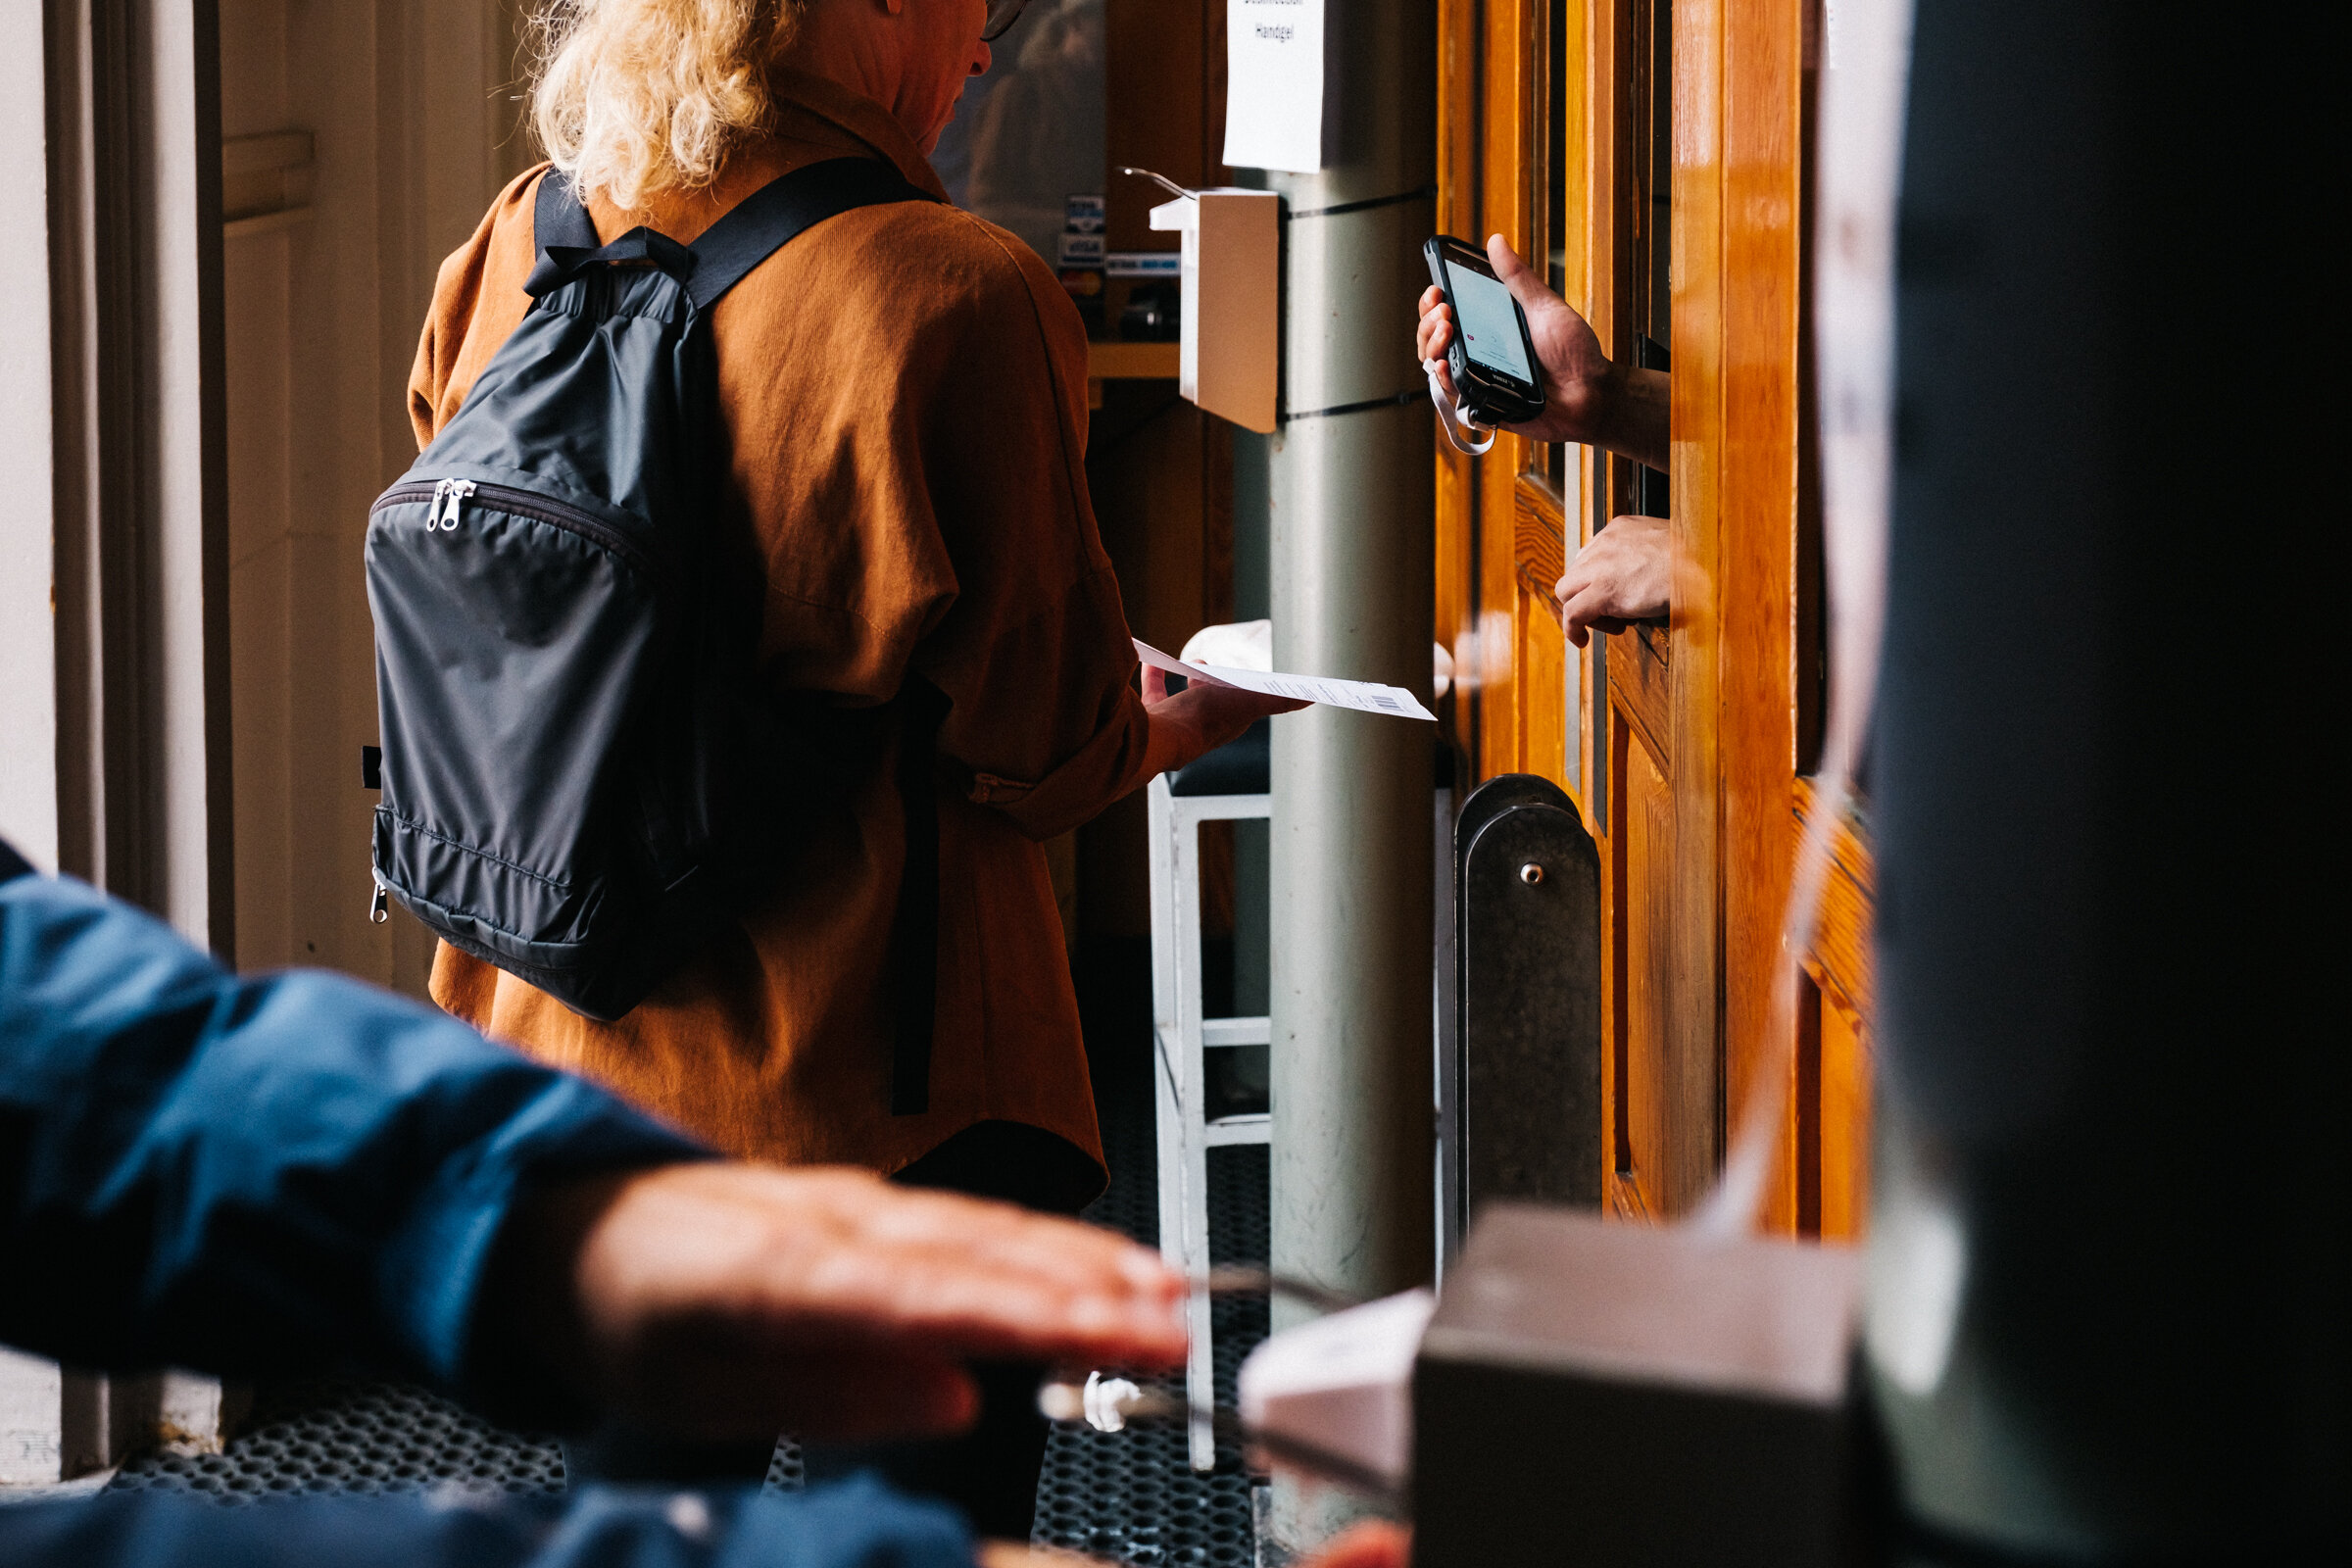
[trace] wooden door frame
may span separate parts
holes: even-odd
[[[1666,641],[1674,677],[1645,716],[1671,759],[1674,827],[1668,1011],[1673,1146],[1658,1152],[1656,1208],[1679,1212],[1713,1181],[1729,1119],[1788,1021],[1772,1016],[1771,976],[1801,811],[1798,692],[1809,651],[1800,620],[1799,347],[1802,314],[1804,77],[1814,0],[1678,0],[1675,6],[1672,467],[1675,608]],[[1548,679],[1568,677],[1548,592],[1567,553],[1610,514],[1591,453],[1573,468],[1581,494],[1559,499],[1529,478],[1526,445],[1505,436],[1485,463],[1440,455],[1440,619],[1469,679],[1453,727],[1478,778],[1513,770],[1541,772],[1568,786],[1605,845],[1615,809],[1591,713],[1555,746],[1540,722]],[[1441,210],[1450,230],[1475,239],[1499,229],[1524,248],[1535,224],[1528,151],[1537,117],[1535,43],[1542,0],[1446,0],[1441,22]],[[1583,69],[1564,170],[1584,230],[1570,239],[1569,292],[1614,358],[1631,350],[1617,328],[1630,262],[1619,224],[1630,143],[1629,0],[1571,0]],[[1847,918],[1807,962],[1824,995],[1856,1015],[1867,1005],[1868,848],[1851,832],[1840,842]],[[1608,718],[1612,731],[1641,700],[1633,635],[1612,638]],[[1795,1160],[1775,1187],[1770,1219],[1780,1229],[1798,1223]],[[1614,953],[1620,889],[1604,879],[1603,943]],[[1572,666],[1584,692],[1596,686],[1590,651]],[[1604,965],[1604,1007],[1618,1006],[1614,965]]]

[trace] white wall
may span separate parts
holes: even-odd
[[[223,135],[309,129],[317,146],[307,213],[286,226],[229,238],[225,263],[239,965],[324,964],[419,994],[430,963],[430,939],[403,915],[384,928],[368,924],[369,819],[375,797],[360,787],[360,748],[376,740],[371,635],[360,569],[368,506],[415,458],[404,392],[438,263],[468,236],[500,186],[530,160],[526,141],[514,135],[514,33],[500,0],[223,0]]]
[[[43,865],[54,865],[57,852],[54,624],[52,605],[54,514],[49,487],[39,483],[21,485],[11,507],[0,508],[0,836]],[[46,476],[51,449],[48,248],[44,242],[0,248],[0,293],[14,308],[0,312],[0,471]],[[0,7],[0,210],[25,216],[46,234],[45,84],[41,12],[36,6]],[[60,1376],[57,1366],[0,1348],[0,1485],[49,1481],[58,1477]]]
[[[46,476],[51,447],[48,247],[37,237],[46,235],[47,190],[43,19],[39,5],[0,5],[0,210],[18,215],[18,239],[0,250],[0,297],[10,304],[0,315],[0,470],[16,476]],[[54,508],[48,484],[14,483],[9,504],[0,508],[0,835],[43,866],[54,866],[58,854],[54,613],[52,610]]]

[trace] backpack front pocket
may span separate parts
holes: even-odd
[[[376,828],[378,875],[451,940],[494,957],[543,966],[564,952],[592,956],[606,886],[638,868],[607,863],[613,836],[600,830],[658,672],[662,584],[650,560],[608,523],[539,496],[483,483],[456,496],[446,485],[404,484],[379,501],[368,531],[367,579],[377,631],[383,795]]]

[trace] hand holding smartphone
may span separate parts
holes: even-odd
[[[1453,310],[1455,330],[1447,351],[1447,363],[1464,414],[1484,425],[1521,424],[1540,416],[1545,404],[1537,356],[1526,317],[1482,251],[1455,237],[1438,234],[1427,241],[1423,250],[1433,279]]]

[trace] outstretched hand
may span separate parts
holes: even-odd
[[[1544,380],[1546,405],[1536,420],[1502,427],[1527,438],[1549,442],[1569,441],[1598,445],[1663,470],[1668,443],[1669,383],[1665,373],[1619,366],[1608,360],[1588,320],[1543,282],[1498,232],[1487,242],[1491,266],[1524,311]],[[1457,330],[1452,308],[1434,283],[1419,297],[1416,347],[1420,360],[1437,366],[1437,376],[1449,397],[1459,397],[1446,357]]]
[[[534,1347],[544,1372],[596,1408],[643,1428],[695,1439],[757,1438],[784,1431],[840,1442],[954,1432],[977,1416],[977,1392],[961,1363],[982,1358],[1148,1366],[1173,1365],[1185,1352],[1180,1281],[1154,1254],[1105,1231],[958,1196],[898,1188],[862,1171],[708,1162],[562,1184],[524,1200],[509,1223],[483,1310],[498,1313],[503,1343]]]
[[[1169,694],[1166,672],[1150,664],[1142,667],[1144,702],[1151,720],[1150,755],[1145,777],[1180,768],[1202,756],[1237,739],[1259,719],[1311,706],[1304,702],[1263,695],[1200,679],[1188,681],[1185,691]]]

